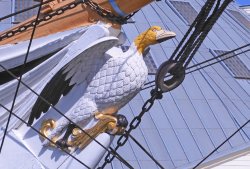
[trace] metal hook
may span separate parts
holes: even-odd
[[[167,92],[172,90],[179,86],[183,81],[185,77],[185,69],[182,64],[176,61],[171,60],[167,60],[169,61],[164,62],[159,68],[156,75],[156,87],[157,87],[163,92]],[[165,77],[172,76],[170,79],[164,81]]]

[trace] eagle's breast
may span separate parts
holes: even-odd
[[[142,56],[135,52],[132,56],[118,56],[109,58],[106,62],[93,78],[89,85],[87,89],[87,93],[89,93],[94,99],[98,106],[104,107],[111,105],[116,105],[120,107],[124,105],[138,93],[145,82],[147,77],[148,71]]]

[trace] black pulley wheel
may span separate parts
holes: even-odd
[[[185,77],[185,70],[182,64],[181,64],[176,61],[170,60],[165,62],[159,67],[159,68],[157,72],[156,79],[156,87],[157,87],[163,92],[167,92],[172,90],[179,86],[183,81]],[[165,79],[165,78],[170,78],[166,80]]]

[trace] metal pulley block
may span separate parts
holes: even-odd
[[[156,87],[160,89],[163,92],[167,92],[172,90],[179,86],[183,81],[185,77],[185,69],[182,64],[177,61],[169,60],[165,62],[164,62],[159,68],[156,75]]]

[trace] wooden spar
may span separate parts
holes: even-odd
[[[60,32],[67,30],[73,29],[78,27],[87,26],[97,23],[98,21],[102,21],[111,24],[115,28],[120,29],[120,25],[116,23],[112,23],[112,22],[100,16],[94,11],[92,10],[84,4],[78,6],[70,10],[65,11],[63,14],[56,16],[49,20],[41,23],[37,26],[34,38],[37,38]],[[129,14],[139,9],[153,1],[151,0],[134,0],[130,1],[126,0],[116,0],[115,3],[124,13]],[[12,37],[0,41],[0,45],[8,44],[12,44],[27,40],[31,37],[32,28],[30,28],[25,31],[21,33],[19,33]],[[64,1],[60,0],[55,0],[48,5],[44,5],[42,9],[42,15],[62,7],[74,1],[75,0],[68,0]],[[112,7],[110,3],[111,0],[92,0],[99,4],[103,8],[110,11],[116,15],[118,15]],[[18,27],[35,20],[36,16],[33,17],[4,32],[2,34],[8,31],[10,31]]]

